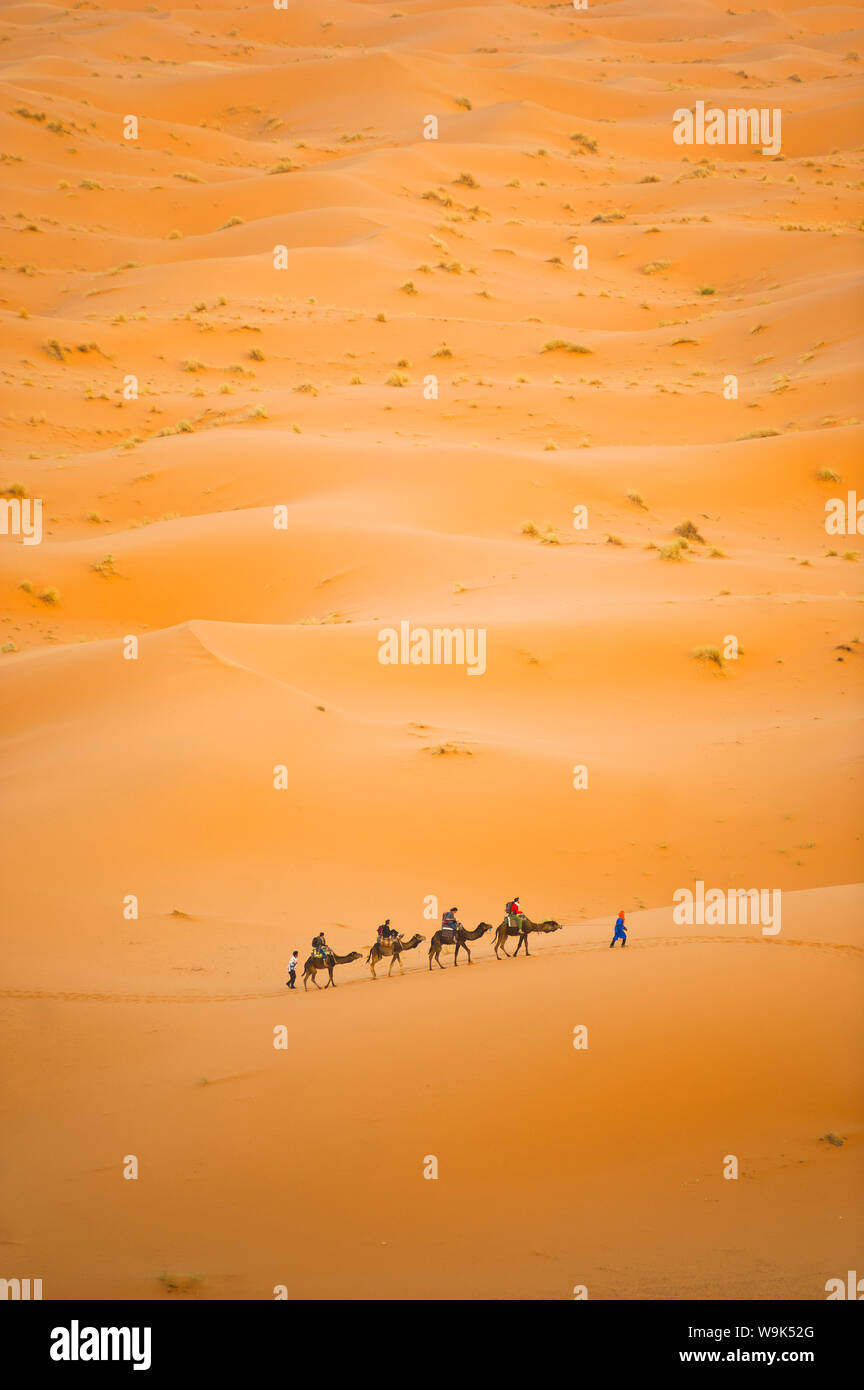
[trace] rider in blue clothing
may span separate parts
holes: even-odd
[[[460,925],[456,919],[457,906],[446,911],[442,916],[442,930],[455,933],[455,929]]]

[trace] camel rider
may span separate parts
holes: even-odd
[[[456,919],[456,914],[459,907],[453,907],[442,914],[442,931],[455,935],[456,928],[461,925]]]
[[[379,939],[388,939],[393,933],[390,927],[390,919],[386,919],[384,924],[378,926],[377,932]]]
[[[521,908],[518,895],[514,899],[506,904],[505,911],[507,917],[508,925],[512,928],[520,931],[524,928],[525,920],[525,916]]]
[[[326,942],[323,931],[312,940],[312,951],[314,955],[318,955],[324,961],[330,951],[329,945]]]

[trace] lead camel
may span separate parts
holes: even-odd
[[[510,953],[506,951],[505,943],[508,937],[519,937],[514,956],[518,954],[520,949],[524,944],[526,957],[528,954],[527,936],[533,932],[546,934],[562,929],[562,924],[550,919],[537,924],[526,917],[521,918],[523,926],[510,926],[509,917],[505,918],[494,931],[493,943],[496,958],[500,960],[499,949],[503,950],[505,955],[509,957]]]

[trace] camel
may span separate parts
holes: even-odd
[[[433,959],[443,969],[440,959],[442,947],[452,945],[455,940],[454,967],[458,965],[458,953],[460,948],[464,950],[471,965],[471,954],[466,942],[479,939],[487,930],[492,930],[491,924],[481,922],[474,931],[469,931],[460,924],[457,927],[454,935],[446,940],[442,930],[436,931],[431,939],[429,949],[429,968],[431,972]]]
[[[316,988],[320,989],[315,978],[317,970],[327,970],[329,977],[328,984],[325,989],[336,985],[333,976],[333,966],[349,963],[362,958],[362,952],[354,951],[346,955],[338,955],[329,950],[325,961],[313,953],[309,956],[304,965],[303,972],[303,988],[307,990],[307,979],[311,978]]]
[[[511,926],[509,916],[505,918],[494,931],[493,943],[496,959],[500,959],[499,948],[503,950],[506,956],[511,956],[506,950],[505,942],[508,937],[519,936],[519,941],[513,956],[518,955],[520,947],[524,944],[526,957],[528,954],[527,937],[530,932],[550,933],[562,929],[562,925],[551,919],[536,924],[525,916],[523,928]]]
[[[377,978],[374,966],[386,956],[391,956],[388,978],[392,972],[394,962],[399,964],[400,973],[404,973],[401,961],[402,952],[416,948],[420,943],[426,940],[425,936],[415,933],[409,940],[403,941],[400,937],[378,938],[369,951],[366,962],[370,968],[373,980]]]

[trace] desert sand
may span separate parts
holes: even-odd
[[[825,534],[825,501],[864,490],[861,411],[861,28],[855,6],[785,3],[736,14],[718,0],[473,7],[440,1],[183,7],[7,4],[0,15],[3,498],[44,499],[42,543],[0,534],[0,724],[4,860],[1,1012],[5,1073],[0,1277],[42,1277],[45,1298],[141,1299],[426,1298],[590,1299],[817,1299],[861,1259],[861,666],[864,659],[860,536]],[[497,921],[515,893],[530,916],[564,923],[522,959],[495,961],[487,934],[464,967],[429,973],[424,944],[373,983],[363,960],[337,969],[335,990],[285,991],[287,957],[323,929],[338,952],[367,951],[382,920],[429,937],[451,903],[467,926]],[[782,153],[673,143],[672,113],[695,102],[783,109]],[[701,880],[710,886],[783,890],[783,930],[675,923],[672,894]],[[379,633],[400,624],[485,631],[487,669],[380,664]],[[619,908],[631,927],[627,951],[607,949]]]

